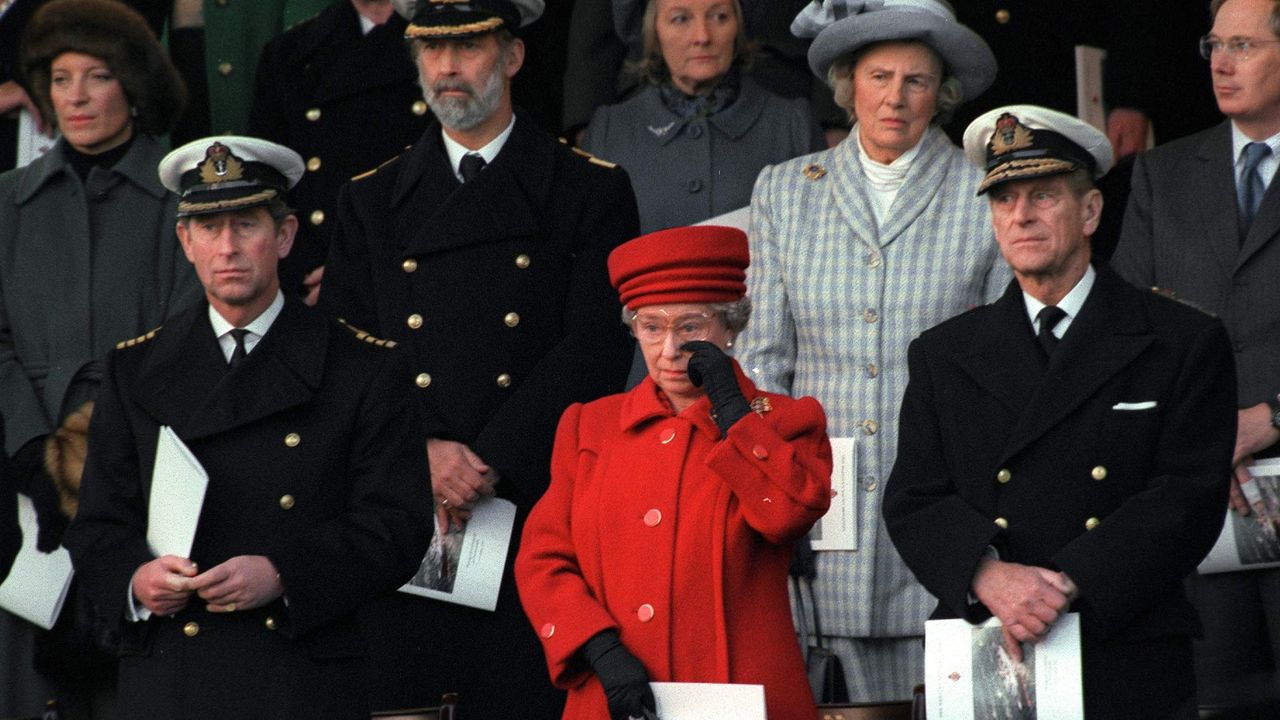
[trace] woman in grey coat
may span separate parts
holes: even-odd
[[[198,285],[175,237],[176,198],[162,187],[155,168],[165,152],[155,136],[167,133],[181,108],[186,93],[166,54],[140,15],[119,3],[106,0],[52,0],[38,11],[24,33],[20,54],[21,69],[46,122],[57,127],[62,136],[50,152],[26,167],[0,175],[0,409],[6,424],[5,448],[16,484],[37,508],[40,550],[56,550],[80,480],[77,462],[60,473],[57,491],[45,466],[47,437],[53,458],[83,453],[61,422],[85,428],[85,414],[75,412],[96,393],[97,363],[114,346],[160,325],[171,310],[196,297]],[[7,613],[0,616],[0,714],[39,714],[48,695],[33,696],[28,630]],[[88,692],[95,680],[73,662],[87,655],[64,635],[84,631],[60,625],[38,645],[39,664],[55,681]],[[76,715],[83,693],[59,694],[64,717]]]
[[[950,7],[940,0],[824,0],[810,4],[791,28],[815,38],[809,50],[810,68],[831,85],[837,104],[847,109],[855,123],[851,134],[835,148],[767,168],[760,174],[751,203],[749,289],[755,307],[751,326],[739,337],[735,354],[754,383],[773,392],[817,397],[826,411],[837,466],[852,467],[852,482],[832,481],[837,494],[828,517],[842,516],[855,541],[817,553],[816,605],[827,640],[842,659],[852,701],[909,700],[914,685],[923,681],[923,622],[935,603],[896,554],[880,518],[880,497],[897,453],[898,412],[907,380],[906,354],[909,342],[922,331],[969,308],[998,298],[1012,277],[994,242],[988,206],[976,195],[981,176],[938,125],[949,109],[982,93],[996,77],[995,59],[982,39],[956,21]]]
[[[756,176],[763,167],[823,148],[823,134],[813,119],[807,99],[785,99],[765,90],[739,72],[748,55],[744,23],[739,0],[649,0],[643,19],[643,59],[637,69],[647,81],[639,92],[624,102],[595,111],[582,142],[585,150],[624,167],[630,176],[639,208],[642,233],[691,224],[747,206]]]

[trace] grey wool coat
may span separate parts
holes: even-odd
[[[176,198],[160,184],[156,168],[165,151],[155,138],[139,134],[126,154],[109,171],[93,168],[84,184],[65,160],[62,139],[51,152],[26,167],[0,175],[0,410],[6,419],[6,451],[11,454],[35,437],[49,433],[57,421],[63,398],[77,371],[91,360],[103,358],[116,344],[158,327],[171,310],[196,299],[199,287],[191,267],[182,252],[175,231]]]
[[[744,77],[737,100],[720,111],[706,117],[682,118],[664,106],[657,86],[648,86],[624,102],[597,109],[583,139],[583,148],[602,159],[621,165],[630,176],[640,215],[641,233],[692,224],[748,205],[757,175],[764,167],[823,148],[823,134],[813,119],[807,99],[783,99]]]

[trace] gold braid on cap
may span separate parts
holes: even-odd
[[[279,193],[274,189],[267,189],[252,195],[239,197],[231,199],[205,202],[179,202],[178,212],[189,214],[215,210],[235,209],[268,201],[276,197]]]
[[[411,24],[406,28],[404,38],[427,38],[467,34],[478,34],[495,30],[504,25],[501,17],[492,17],[485,20],[461,25],[435,26],[423,26]]]

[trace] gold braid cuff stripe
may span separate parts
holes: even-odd
[[[425,38],[466,34],[476,34],[495,30],[503,25],[503,20],[497,16],[482,21],[460,25],[438,26],[422,26],[411,24],[406,28],[405,38]]]

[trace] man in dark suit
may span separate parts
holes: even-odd
[[[193,142],[167,155],[159,170],[165,186],[180,195],[178,237],[204,288],[206,301],[171,318],[164,327],[120,344],[109,358],[91,430],[79,512],[63,540],[102,617],[115,619],[121,643],[119,718],[368,718],[363,686],[364,651],[354,611],[372,595],[397,587],[411,577],[428,544],[431,502],[421,483],[426,464],[406,436],[414,414],[394,383],[392,344],[332,321],[281,293],[275,265],[288,252],[298,222],[279,198],[302,173],[302,159],[287,148],[256,139],[226,136]],[[149,529],[169,518],[150,513],[158,442],[165,426],[172,429],[209,476],[189,553],[157,555],[149,543]]]
[[[1210,129],[1139,156],[1133,172],[1133,190],[1112,264],[1118,273],[1138,286],[1159,285],[1221,317],[1232,339],[1238,373],[1238,431],[1235,450],[1232,507],[1242,516],[1251,512],[1237,488],[1254,459],[1280,456],[1280,253],[1280,192],[1272,182],[1280,153],[1280,37],[1274,32],[1280,19],[1280,5],[1272,0],[1219,0],[1213,3],[1214,23],[1201,49],[1209,61],[1218,108],[1229,120]],[[1269,702],[1273,718],[1280,709],[1280,569],[1199,576],[1193,580],[1194,598],[1206,623],[1205,641],[1197,644],[1197,670],[1206,703],[1228,707]]]
[[[375,709],[434,704],[442,691],[458,691],[460,714],[477,717],[559,718],[564,696],[551,686],[540,646],[516,596],[511,567],[524,517],[548,485],[550,454],[558,418],[567,405],[622,390],[632,350],[606,270],[608,252],[637,233],[637,211],[626,173],[556,142],[511,105],[511,79],[521,67],[525,48],[515,32],[541,12],[542,0],[476,0],[466,4],[421,1],[407,31],[427,101],[438,121],[405,154],[343,187],[320,300],[333,314],[400,342],[413,366],[398,385],[419,403],[425,417],[415,447],[427,450],[440,524],[464,522],[479,497],[497,494],[517,505],[516,525],[495,613],[399,594],[381,599],[364,614],[376,663],[371,682]]]
[[[1182,592],[1181,581],[1207,553],[1220,530],[1234,433],[1234,371],[1223,324],[1196,309],[1132,287],[1105,268],[1092,268],[1089,239],[1101,215],[1101,195],[1091,182],[1111,165],[1111,145],[1099,131],[1067,115],[1035,106],[1009,106],[978,117],[965,133],[966,154],[989,172],[980,189],[989,195],[996,238],[1016,277],[1003,298],[926,331],[911,344],[897,460],[886,490],[884,513],[890,535],[910,569],[940,602],[934,617],[1000,618],[1011,656],[1021,658],[1019,643],[1038,641],[1068,611],[1081,614],[1084,708],[1088,718],[1197,718],[1190,638],[1199,629],[1195,613]]]
[[[301,222],[293,250],[280,264],[281,284],[286,293],[310,293],[312,304],[327,251],[339,189],[347,180],[390,159],[419,138],[429,122],[428,108],[422,97],[415,68],[406,51],[403,36],[407,23],[386,0],[337,0],[319,14],[287,30],[267,44],[259,61],[249,122],[250,134],[290,147],[305,158],[308,170],[289,196]]]

